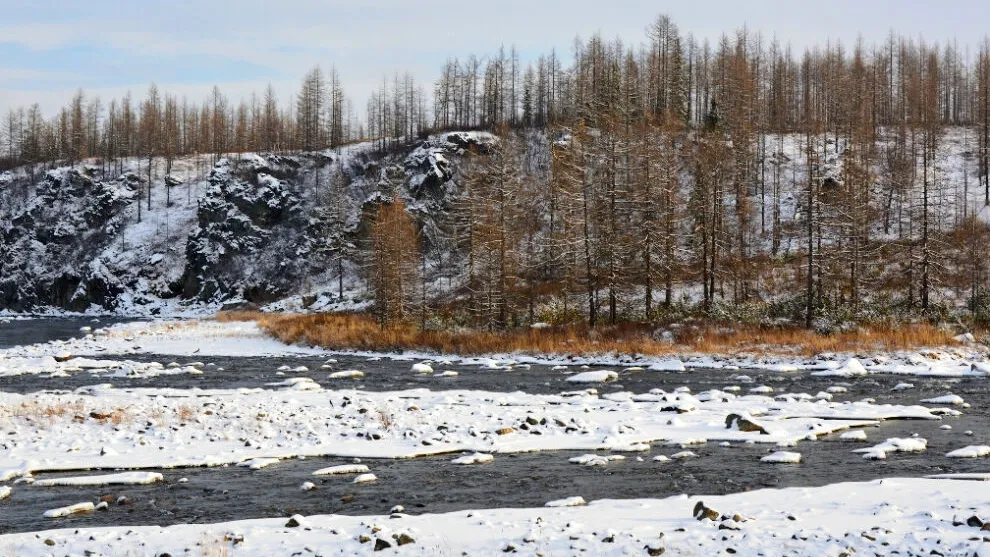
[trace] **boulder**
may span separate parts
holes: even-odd
[[[693,510],[693,517],[700,521],[706,519],[713,521],[717,521],[721,516],[719,512],[706,506],[702,501],[698,501]]]
[[[747,432],[758,432],[764,435],[768,434],[767,430],[762,426],[752,420],[748,417],[733,413],[732,413],[726,416],[725,423],[726,429],[731,429],[734,427],[740,431]]]

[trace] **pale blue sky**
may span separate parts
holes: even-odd
[[[152,80],[167,90],[199,100],[217,83],[234,101],[273,82],[283,102],[293,93],[303,73],[313,65],[337,66],[349,95],[362,111],[367,94],[387,74],[407,70],[426,84],[433,82],[446,56],[485,55],[514,42],[526,58],[556,48],[567,56],[574,36],[586,37],[596,32],[634,44],[645,40],[644,27],[660,13],[670,14],[683,31],[712,39],[744,25],[799,48],[831,38],[852,43],[859,34],[869,41],[881,41],[890,30],[932,41],[956,40],[975,49],[989,28],[990,0],[831,0],[819,2],[762,0],[720,0],[704,1],[574,0],[555,2],[524,0],[474,2],[462,0],[282,1],[139,0],[0,0],[0,115],[10,107],[40,102],[47,115],[66,102],[77,87],[106,98],[131,90],[140,97]]]

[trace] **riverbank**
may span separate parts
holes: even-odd
[[[552,326],[543,324],[526,329],[497,332],[473,330],[422,330],[412,325],[399,325],[381,328],[371,316],[363,314],[306,314],[218,313],[219,321],[254,320],[267,333],[284,343],[316,346],[329,350],[346,350],[380,352],[421,351],[445,355],[476,356],[490,354],[552,354],[578,356],[617,354],[652,356],[675,356],[699,354],[745,354],[758,357],[769,356],[810,357],[831,353],[863,354],[965,348],[987,351],[978,341],[978,336],[962,334],[927,324],[864,327],[832,334],[823,334],[796,327],[763,327],[714,323],[677,323],[662,327],[631,323],[590,329],[582,325]]]

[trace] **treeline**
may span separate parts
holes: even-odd
[[[983,43],[973,62],[958,46],[933,44],[892,35],[883,44],[816,47],[795,57],[788,49],[743,30],[713,46],[682,35],[668,18],[660,17],[650,28],[648,45],[631,47],[596,37],[575,43],[573,64],[563,68],[554,52],[521,70],[515,52],[501,53],[482,64],[477,58],[448,62],[434,92],[435,128],[492,128],[503,140],[461,170],[462,196],[443,237],[467,268],[465,286],[456,293],[472,324],[498,329],[546,318],[596,324],[693,314],[820,325],[891,317],[944,319],[962,309],[985,321],[990,315],[990,299],[987,295],[990,186],[988,179],[990,45]],[[408,287],[407,308],[418,304],[423,291]],[[956,166],[946,167],[950,127]],[[379,291],[378,299],[402,297]],[[409,239],[407,251],[421,250]]]
[[[338,71],[315,68],[305,75],[297,95],[281,104],[272,87],[234,103],[217,88],[200,103],[163,92],[152,84],[143,99],[128,95],[105,102],[80,90],[65,108],[46,118],[38,105],[8,110],[0,137],[0,165],[5,168],[15,165],[61,162],[71,164],[90,156],[112,160],[155,153],[164,157],[197,153],[317,150],[360,139],[379,139],[384,147],[434,130],[567,125],[579,119],[594,127],[596,114],[621,103],[631,121],[677,120],[688,128],[703,127],[710,116],[743,109],[747,124],[764,133],[803,131],[811,120],[825,131],[846,130],[861,117],[850,103],[864,103],[875,129],[918,121],[923,100],[919,86],[923,81],[935,88],[936,116],[942,125],[980,125],[979,150],[983,180],[990,162],[990,42],[984,41],[973,54],[967,46],[926,42],[892,34],[881,44],[856,43],[850,47],[837,42],[799,52],[745,29],[721,37],[716,45],[681,32],[667,16],[659,16],[648,28],[646,40],[628,44],[596,35],[587,40],[575,39],[566,62],[555,50],[523,64],[515,47],[484,57],[473,55],[447,60],[429,93],[408,74],[396,73],[371,94],[361,118],[346,96]]]
[[[8,110],[0,137],[0,168],[28,165],[30,169],[61,164],[73,165],[85,159],[97,158],[107,169],[129,157],[148,158],[163,157],[169,166],[174,157],[191,154],[213,154],[215,159],[232,152],[266,152],[311,151],[340,145],[363,134],[336,70],[325,73],[318,66],[306,74],[293,104],[281,105],[271,85],[261,94],[234,103],[215,86],[209,97],[199,104],[162,91],[153,83],[143,98],[135,98],[129,93],[121,99],[104,102],[97,96],[88,97],[80,89],[65,108],[47,120],[38,105]]]

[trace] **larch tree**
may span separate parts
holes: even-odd
[[[375,313],[382,328],[410,321],[422,297],[417,289],[421,288],[419,235],[416,226],[400,199],[378,205],[371,227],[371,251],[370,280],[375,299]]]

